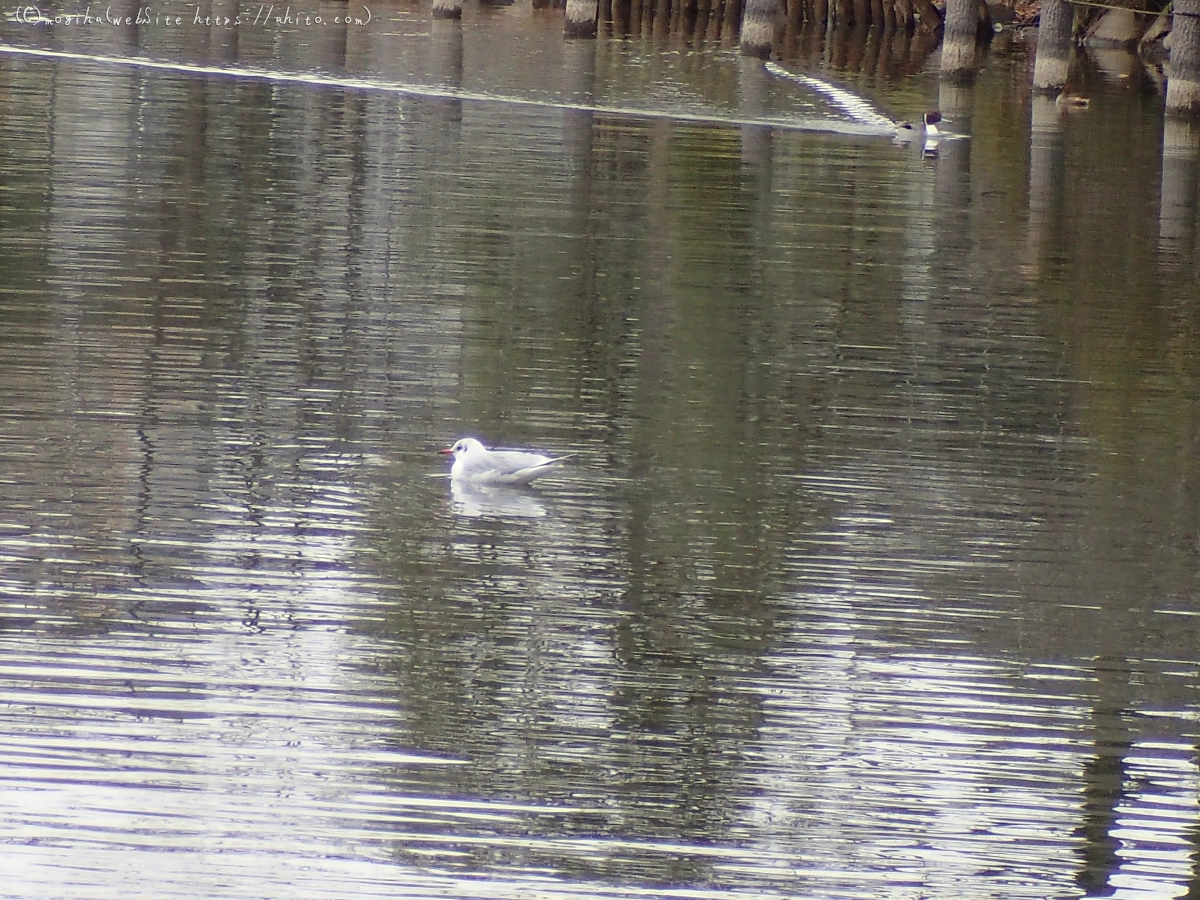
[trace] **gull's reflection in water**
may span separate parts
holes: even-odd
[[[455,513],[470,517],[511,517],[534,518],[547,516],[547,510],[539,495],[529,487],[498,485],[479,485],[453,480],[451,484],[452,506]]]

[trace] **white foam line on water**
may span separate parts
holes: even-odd
[[[877,110],[868,100],[845,89],[813,77],[788,70],[772,61],[768,61],[764,64],[767,71],[774,75],[793,81],[823,96],[853,119],[856,123],[871,129],[873,134],[877,130],[892,132],[896,127],[895,121]]]
[[[399,83],[367,78],[341,77],[309,72],[305,73],[236,66],[219,66],[158,60],[144,57],[124,57],[24,47],[0,44],[0,53],[15,56],[22,56],[171,72],[189,75],[225,77],[336,88],[347,90],[385,92],[404,96],[499,104],[591,113],[630,118],[664,120],[729,127],[756,126],[792,131],[829,132],[852,136],[877,136],[880,128],[858,120],[848,122],[822,118],[748,118],[670,110],[654,110],[586,104],[498,95],[433,85]]]

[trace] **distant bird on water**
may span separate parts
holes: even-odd
[[[1062,92],[1056,99],[1056,104],[1061,108],[1082,110],[1090,107],[1090,99],[1078,94]]]
[[[450,473],[452,481],[481,484],[525,485],[552,470],[574,454],[552,457],[528,451],[506,450],[489,450],[475,438],[466,437],[460,439],[451,447],[438,452],[455,458]]]
[[[930,110],[923,114],[921,125],[924,133],[924,140],[923,153],[927,156],[936,156],[938,152],[938,144],[942,135],[938,125],[943,121],[939,110]],[[918,130],[911,122],[901,121],[896,124],[897,141],[907,143],[915,137]]]
[[[937,124],[943,121],[939,110],[930,110],[923,114],[921,126],[927,136],[940,137],[940,132]],[[896,125],[897,136],[905,138],[910,137],[918,130],[913,123],[906,121],[898,121]]]

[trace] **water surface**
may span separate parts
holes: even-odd
[[[828,75],[896,116],[942,101],[964,135],[933,158],[855,129],[833,106],[721,48],[639,38],[562,43],[556,18],[521,6],[469,11],[460,31],[407,8],[376,9],[371,26],[87,31],[5,25],[5,42],[74,56],[0,55],[0,380],[0,818],[5,897],[708,897],[931,898],[1166,897],[1196,892],[1198,600],[1196,472],[1197,320],[1194,156],[1162,163],[1156,100],[1125,81],[1095,81],[1093,109],[1032,130],[1022,46],[996,47],[973,93],[941,98],[930,76]],[[467,432],[495,444],[578,452],[572,466],[534,490],[452,491],[435,451]],[[105,61],[136,57],[168,62],[164,69]]]

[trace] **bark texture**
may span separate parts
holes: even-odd
[[[1200,114],[1200,0],[1175,0],[1172,29],[1170,37],[1170,53],[1168,69],[1168,87],[1166,99],[1166,112],[1173,116],[1195,116]]]
[[[943,78],[956,82],[966,82],[973,79],[975,72],[975,50],[979,19],[978,0],[947,0],[944,25],[943,44],[940,70]]]
[[[937,7],[929,0],[913,0],[912,4],[914,17],[918,20],[919,29],[929,33],[933,33],[943,26],[943,18]]]
[[[1042,0],[1033,83],[1034,92],[1041,94],[1058,94],[1067,82],[1069,72],[1074,10],[1063,0]]]
[[[741,49],[744,54],[764,58],[769,57],[777,39],[783,19],[782,0],[746,0],[741,31]]]
[[[567,0],[565,16],[564,32],[567,37],[582,38],[595,38],[597,33],[598,0]]]

